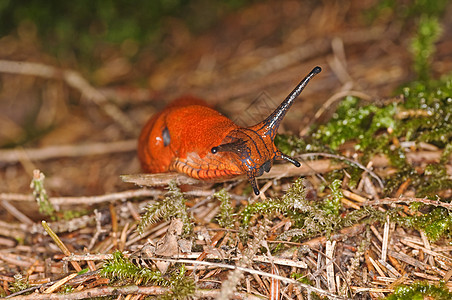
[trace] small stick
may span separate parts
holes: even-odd
[[[425,248],[431,251],[431,246],[429,241],[423,230],[420,230],[420,232],[421,238],[424,244]],[[428,256],[428,261],[431,266],[435,266],[434,257],[431,255]]]
[[[431,266],[422,262],[421,262],[406,254],[402,252],[392,251],[394,250],[388,250],[388,254],[397,259],[415,267],[417,267],[422,270],[430,270],[431,268]]]
[[[301,176],[311,175],[319,173],[325,173],[334,170],[343,168],[344,166],[340,164],[335,164],[330,160],[318,160],[302,164],[302,166],[298,168],[291,164],[279,164],[273,166],[269,173],[265,173],[258,179],[280,178],[284,177]],[[179,173],[158,173],[156,174],[142,174],[120,175],[121,179],[125,182],[133,183],[140,186],[166,186],[174,179],[177,185],[182,185],[186,184],[191,185],[198,184],[204,182]],[[215,181],[207,181],[210,182],[216,182],[235,181],[239,179],[246,179],[246,176],[237,176],[237,177]]]
[[[353,193],[347,190],[343,189],[342,188],[342,192],[344,196],[345,197],[352,200],[356,201],[360,203],[364,203],[366,202],[370,200],[368,199],[363,197],[355,193]]]
[[[449,210],[452,210],[452,203],[441,202],[436,200],[431,200],[423,198],[407,197],[402,197],[398,198],[384,198],[384,199],[369,201],[362,204],[371,206],[376,205],[390,204],[399,203],[405,203],[407,204],[415,202],[420,202],[429,205],[443,207]]]
[[[109,260],[113,259],[113,254],[79,254],[81,255],[74,254],[71,255],[63,258],[62,261],[94,261]],[[291,259],[273,256],[273,263],[277,265],[286,266],[305,269],[309,266],[304,262]],[[183,253],[170,257],[176,259],[182,258],[185,259],[197,259],[203,252],[194,252],[187,254]],[[252,260],[256,262],[265,263],[270,263],[269,257],[262,255],[255,255]],[[204,259],[225,259],[212,252],[207,255]],[[229,259],[233,261],[240,259],[237,257],[234,257]],[[129,257],[129,255],[125,253],[124,257]]]
[[[155,197],[160,195],[164,192],[158,190],[140,189],[136,189],[116,193],[106,194],[98,196],[67,197],[49,197],[49,201],[55,206],[70,205],[93,205],[106,202],[110,202],[119,201],[132,198],[147,197]],[[21,201],[28,202],[35,201],[35,198],[30,194],[2,193],[0,193],[0,200],[15,201]]]
[[[336,286],[334,277],[334,273],[333,254],[335,249],[336,241],[332,242],[328,240],[326,243],[325,255],[326,257],[326,272],[327,276],[328,288],[331,293],[336,293]]]
[[[293,285],[299,286],[307,290],[308,294],[312,292],[327,296],[332,299],[349,299],[312,286],[293,279],[284,277],[280,275],[273,274],[265,272],[244,267],[237,266],[221,263],[217,263],[202,261],[197,261],[181,259],[156,258],[152,260],[158,260],[178,263],[193,264],[197,264],[211,266],[215,266],[219,268],[224,268],[234,270],[238,270],[252,274],[260,275],[265,277],[277,279],[283,282],[290,283],[295,284]]]
[[[61,286],[65,284],[69,281],[76,277],[78,275],[76,272],[65,277],[58,281],[48,288],[42,293],[47,294],[48,294],[52,293],[58,289]]]
[[[46,221],[42,221],[42,225],[51,238],[52,238],[57,245],[66,256],[70,256],[71,254],[67,247],[65,245],[53,231],[48,225]],[[82,269],[78,263],[74,261],[71,261],[71,263],[77,272],[80,272]]]
[[[424,251],[424,252],[433,256],[437,258],[441,259],[446,262],[450,267],[452,264],[452,257],[449,257],[445,255],[438,253],[432,250],[408,241],[403,239],[401,239],[400,242],[410,247]]]
[[[12,215],[17,218],[20,222],[29,226],[33,225],[34,223],[33,221],[11,204],[6,200],[1,200],[0,204]]]
[[[389,216],[387,216],[386,221],[384,225],[383,238],[382,242],[381,259],[382,261],[386,262],[388,246],[389,242],[389,235],[390,223]]]
[[[95,208],[94,212],[96,223],[96,229],[95,233],[91,239],[87,249],[90,250],[92,249],[97,241],[97,240],[101,233],[107,232],[106,231],[104,228],[103,230],[101,224],[101,220],[102,214],[96,209]]]
[[[368,258],[371,263],[375,269],[382,277],[386,276],[380,266],[370,255]]]
[[[102,155],[111,153],[115,153],[135,151],[136,147],[136,140],[123,140],[125,141],[120,141],[108,143],[94,143],[78,145],[66,145],[50,146],[42,148],[19,149],[7,150],[0,150],[0,162],[15,163],[24,159],[35,161],[67,157],[75,157],[95,155]]]

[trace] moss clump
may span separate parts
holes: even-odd
[[[44,214],[51,217],[54,221],[55,218],[56,220],[55,209],[50,201],[46,190],[44,186],[44,182],[45,176],[42,172],[38,170],[34,170],[33,174],[33,178],[29,188],[33,189],[33,195],[38,203],[39,211]]]
[[[331,192],[332,192],[330,196],[325,202],[323,207],[325,211],[326,214],[330,214],[333,215],[338,216],[341,208],[341,200],[343,196],[341,189],[341,184],[343,183],[339,180],[335,180],[330,184]]]
[[[436,49],[434,44],[440,36],[442,31],[439,22],[438,17],[434,16],[429,16],[425,14],[422,14],[419,22],[417,35],[412,39],[411,44],[411,50],[413,54],[414,62],[414,69],[417,74],[419,79],[425,81],[430,78],[430,68],[432,57]]]
[[[407,227],[411,227],[425,232],[426,235],[433,243],[443,237],[452,238],[452,212],[446,209],[440,207],[436,207],[431,211],[422,215],[402,217],[396,217],[394,220],[400,224]]]
[[[448,189],[452,189],[452,179],[449,179],[447,172],[446,166],[442,164],[429,164],[425,169],[422,177],[421,177],[417,186],[417,193],[418,197],[431,197],[436,193],[440,191]]]
[[[399,108],[399,121],[395,130],[396,136],[405,138],[407,141],[426,142],[442,147],[449,143],[452,136],[452,124],[451,120],[452,116],[452,77],[446,80],[441,88],[434,88],[432,91],[426,84],[414,83],[409,87],[403,89],[404,96],[406,100],[403,106]]]
[[[188,299],[192,299],[192,297],[195,292],[196,287],[194,282],[192,278],[188,277],[186,274],[186,269],[183,264],[179,269],[172,272],[169,282],[171,288],[170,293],[160,296],[159,299],[166,300],[170,300],[174,299],[179,300]]]
[[[252,219],[254,220],[264,215],[267,217],[275,213],[279,213],[292,220],[292,229],[288,230],[281,234],[278,238],[284,240],[290,237],[295,237],[295,240],[299,240],[322,234],[326,234],[328,236],[333,232],[342,228],[356,224],[367,218],[370,220],[384,220],[384,214],[368,206],[345,215],[340,214],[341,208],[341,204],[340,200],[342,197],[340,190],[340,181],[336,181],[330,186],[331,196],[324,201],[308,201],[306,198],[306,188],[302,179],[297,179],[284,196],[276,199],[269,199],[247,205],[239,215],[238,219],[242,224],[241,228],[248,228]]]
[[[303,138],[298,138],[292,135],[281,135],[277,134],[275,138],[275,144],[280,151],[289,156],[293,156],[295,152],[302,153],[322,152],[326,152],[331,153],[331,149],[326,146],[321,140],[313,139],[312,136],[307,136]]]
[[[345,98],[330,121],[324,125],[320,125],[312,134],[312,138],[319,140],[334,150],[348,141],[356,141],[356,149],[364,151],[380,151],[388,145],[393,137],[407,141],[426,142],[442,147],[449,143],[452,136],[452,75],[441,80],[424,83],[416,82],[402,89],[404,101],[394,102],[380,108],[373,104],[360,106],[359,99],[352,97]]]
[[[229,195],[226,191],[226,190],[223,189],[218,192],[214,194],[214,197],[221,201],[220,210],[220,211],[217,218],[218,220],[218,224],[223,228],[232,228],[233,226],[234,220],[233,209],[231,205],[231,199]]]
[[[196,287],[193,280],[186,275],[186,267],[183,265],[178,269],[172,271],[169,276],[165,277],[158,271],[154,271],[134,264],[124,257],[124,255],[119,251],[113,252],[113,258],[105,263],[101,271],[101,274],[109,279],[131,281],[134,283],[145,284],[150,283],[170,287],[170,291],[167,295],[163,295],[158,299],[187,299],[194,294]]]
[[[192,1],[176,1],[158,0],[150,1],[140,0],[134,1],[132,6],[127,0],[105,1],[85,1],[32,0],[25,3],[18,1],[0,1],[0,18],[2,22],[0,29],[0,35],[4,36],[27,28],[36,35],[39,40],[45,41],[42,46],[58,57],[66,57],[68,62],[72,63],[71,58],[82,59],[86,64],[97,68],[101,63],[102,57],[106,47],[115,47],[126,57],[132,59],[139,58],[140,51],[153,44],[154,52],[164,56],[169,48],[162,41],[168,33],[167,19],[174,18],[181,20],[180,26],[184,26],[192,32],[200,32],[215,24],[220,17],[249,3],[249,1],[226,0],[212,3],[198,0]]]
[[[348,141],[357,141],[356,148],[361,149],[371,144],[378,130],[383,129],[394,128],[395,124],[394,115],[396,111],[396,104],[394,103],[385,107],[379,108],[375,105],[368,105],[359,107],[359,98],[348,96],[340,104],[332,118],[327,124],[319,126],[317,130],[312,133],[312,137],[317,140],[321,140],[325,144],[329,145],[331,149],[335,150],[341,145]]]
[[[416,196],[437,199],[440,191],[452,189],[452,181],[448,175],[446,166],[449,162],[452,151],[452,74],[441,79],[415,82],[401,89],[402,96],[384,107],[373,104],[361,105],[357,98],[347,97],[340,105],[330,121],[313,129],[310,135],[301,140],[294,137],[281,137],[279,146],[287,153],[296,152],[308,152],[320,141],[327,152],[336,151],[346,142],[354,141],[357,149],[362,154],[359,158],[361,163],[365,165],[375,155],[382,154],[389,158],[390,164],[397,169],[396,173],[385,179],[384,195],[391,196],[403,182],[410,181],[410,186],[416,188]],[[327,233],[339,228],[346,223],[351,225],[361,218],[377,220],[383,216],[372,209],[355,211],[338,221],[334,217],[340,210],[338,202],[339,195],[334,193],[335,187],[332,183],[343,178],[343,172],[334,171],[325,175],[326,187],[329,181],[333,193],[322,205],[310,203],[300,196],[300,191],[291,190],[285,197],[272,203],[262,202],[246,208],[243,212],[244,222],[249,219],[248,214],[267,212],[272,210],[291,207],[289,199],[303,199],[303,211],[292,209],[284,213],[294,220],[294,229],[285,232],[283,237],[296,236],[303,238],[316,234],[322,230]],[[451,237],[451,217],[448,211],[441,208],[435,208],[427,213],[403,218],[392,213],[393,209],[389,212],[399,224],[424,231],[430,240],[435,241],[443,237]],[[422,173],[406,160],[407,147],[403,143],[408,142],[415,147],[424,141],[444,150],[439,163],[433,163],[426,166]],[[359,179],[361,171],[352,165],[347,172],[352,175],[352,183]],[[316,146],[316,150],[321,149],[322,145]]]
[[[120,251],[113,252],[113,258],[105,262],[104,266],[102,267],[101,274],[105,277],[112,279],[119,280],[129,280],[135,282],[141,282],[145,284],[151,282],[155,284],[167,286],[168,282],[164,279],[162,274],[158,271],[153,271],[149,269],[135,265],[128,260],[124,256]]]
[[[15,281],[12,283],[9,289],[10,292],[13,293],[19,292],[28,288],[31,286],[26,278],[21,274],[15,274],[14,277]]]
[[[440,148],[445,148],[447,152],[442,158],[442,164],[448,161],[451,146],[452,132],[452,76],[450,75],[438,81],[416,82],[402,89],[403,100],[394,102],[382,107],[373,104],[361,106],[357,98],[347,97],[339,106],[333,117],[328,123],[317,127],[308,139],[316,139],[329,146],[332,150],[336,150],[345,143],[352,141],[356,142],[355,149],[362,151],[361,163],[366,164],[371,157],[377,154],[383,154],[389,158],[392,165],[400,172],[391,178],[386,191],[388,195],[405,180],[410,179],[419,183],[424,189],[419,189],[423,196],[437,188],[441,189],[450,187],[450,182],[445,175],[443,168],[440,164],[430,166],[425,175],[432,180],[422,185],[421,178],[413,168],[406,160],[405,149],[398,144],[393,144],[394,140],[405,142],[414,142],[414,145],[423,142],[430,143]],[[299,145],[295,142],[290,143],[294,145]]]
[[[452,299],[452,293],[450,293],[444,283],[440,283],[439,285],[430,284],[426,282],[416,282],[408,286],[405,285],[399,286],[394,290],[396,291],[385,299],[390,300],[421,300],[429,298],[440,300]]]
[[[310,205],[305,196],[305,188],[303,184],[303,181],[299,179],[300,180],[295,181],[291,188],[289,190],[282,198],[267,200],[261,202],[257,202],[247,205],[242,211],[239,216],[242,226],[246,228],[250,225],[250,220],[254,217],[258,215],[267,214],[267,215],[276,213],[289,214],[291,211],[300,210],[302,211],[310,207]]]
[[[172,218],[179,218],[183,223],[183,232],[187,235],[190,231],[191,233],[192,225],[191,219],[187,211],[186,202],[183,194],[177,186],[175,182],[171,182],[169,185],[169,191],[165,196],[164,200],[153,204],[149,204],[145,209],[145,213],[142,215],[140,223],[137,229],[138,232],[142,233],[147,226],[161,219],[168,220]]]

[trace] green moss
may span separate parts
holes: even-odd
[[[413,54],[414,62],[414,67],[413,67],[417,74],[419,79],[424,81],[430,79],[430,67],[433,55],[436,49],[434,44],[438,39],[442,31],[440,25],[438,18],[435,16],[429,16],[425,14],[422,14],[419,22],[417,35],[412,39],[411,44],[411,50]]]
[[[188,234],[191,231],[193,224],[187,210],[185,203],[186,201],[183,194],[177,186],[175,182],[171,181],[169,185],[169,190],[162,201],[157,202],[149,205],[145,208],[145,212],[142,216],[139,224],[137,228],[138,232],[142,233],[147,226],[161,219],[169,220],[172,218],[179,218],[183,222],[183,226],[184,234]]]
[[[278,200],[270,201],[256,202],[249,204],[244,208],[240,214],[242,223],[244,228],[246,228],[250,225],[250,221],[254,216],[259,215],[266,215],[278,212],[284,212],[285,208],[291,205],[286,203],[282,201],[277,199]]]
[[[305,274],[295,273],[291,273],[290,278],[294,279],[305,284],[309,285],[313,285],[313,282],[307,278]]]
[[[113,259],[106,261],[101,271],[102,275],[113,280],[129,281],[133,283],[140,282],[143,284],[157,284],[157,285],[170,287],[170,292],[166,295],[161,296],[160,299],[188,299],[195,291],[195,285],[193,279],[192,279],[186,275],[186,269],[184,265],[181,265],[180,268],[172,271],[169,276],[165,277],[158,271],[154,271],[134,264],[124,257],[124,255],[119,251],[113,252]]]
[[[430,164],[426,166],[424,173],[418,174],[414,168],[408,165],[399,169],[399,171],[386,180],[385,191],[386,196],[394,193],[394,191],[398,189],[401,184],[409,179],[411,181],[410,186],[416,187],[416,197],[434,197],[441,191],[452,188],[452,179],[449,178],[445,164],[437,163],[439,164]]]
[[[59,293],[64,294],[69,294],[73,292],[74,291],[74,287],[69,285],[65,285],[61,288],[61,292]]]
[[[223,228],[233,228],[234,221],[233,210],[232,206],[231,205],[231,199],[229,195],[226,191],[226,190],[223,189],[218,192],[214,194],[214,197],[221,201],[220,210],[220,211],[217,218],[218,220],[218,224]]]
[[[33,190],[33,195],[38,203],[39,211],[44,214],[51,217],[54,221],[56,218],[55,209],[50,201],[46,190],[44,186],[44,181],[45,177],[43,173],[36,169],[34,172],[32,181],[30,186]]]
[[[239,219],[242,224],[242,228],[247,228],[250,224],[251,218],[261,215],[268,215],[276,213],[281,213],[288,216],[292,215],[295,212],[304,215],[312,205],[306,200],[305,193],[305,187],[302,179],[297,179],[284,196],[281,198],[271,199],[267,199],[261,202],[256,202],[246,205],[239,215]]]
[[[11,285],[9,289],[10,292],[13,293],[19,292],[28,288],[31,286],[26,278],[21,274],[15,274],[14,277],[15,281],[11,283]]]
[[[384,107],[379,107],[372,105],[359,106],[359,98],[348,96],[340,104],[336,112],[328,123],[324,125],[320,125],[317,130],[312,133],[313,138],[322,141],[334,150],[348,141],[356,141],[356,150],[371,149],[375,149],[375,139],[378,135],[377,133],[383,132],[384,142],[380,136],[377,144],[386,144],[389,139],[389,135],[384,131],[390,128],[393,129],[396,127],[396,121],[394,117],[397,111],[397,103],[392,103]]]
[[[372,124],[373,117],[378,109],[375,105],[370,105],[358,107],[359,99],[354,97],[346,97],[340,104],[332,118],[327,124],[319,126],[319,127],[312,135],[314,139],[320,140],[333,149],[336,149],[347,141],[353,140],[358,141],[358,148],[361,142],[368,143],[368,136],[372,136],[374,132],[370,132],[371,128],[377,127],[377,124]]]
[[[230,0],[218,2],[177,0],[157,0],[151,1],[137,0],[132,3],[125,0],[118,0],[92,1],[88,0],[72,1],[44,0],[30,0],[25,4],[19,1],[0,1],[0,37],[26,29],[36,34],[32,38],[44,41],[43,48],[66,61],[71,59],[82,60],[89,66],[95,68],[99,66],[108,47],[122,48],[124,56],[132,58],[139,57],[139,50],[148,51],[151,46],[153,53],[159,53],[164,56],[173,45],[160,42],[168,36],[168,24],[173,24],[177,20],[177,28],[183,27],[192,32],[201,32],[215,24],[220,17],[249,3],[247,0]],[[128,48],[139,48],[136,50],[123,50]]]
[[[281,135],[277,134],[275,138],[275,144],[279,150],[281,150],[284,154],[288,155],[292,155],[296,152],[299,153],[322,152],[331,152],[331,149],[328,148],[327,145],[316,139],[313,139],[312,136],[308,136],[301,138],[291,135]]]
[[[339,212],[342,206],[341,205],[341,200],[343,196],[341,189],[342,185],[342,181],[338,180],[334,180],[330,185],[331,193],[330,197],[328,197],[324,203],[323,208],[324,209],[326,214],[331,214],[337,216],[339,215]]]
[[[395,292],[391,295],[386,298],[388,300],[421,300],[431,297],[432,299],[443,300],[452,299],[452,293],[450,293],[444,283],[444,281],[437,285],[431,284],[424,282],[416,282],[408,286],[404,285],[396,287]]]
[[[436,207],[429,212],[418,216],[411,216],[403,217],[397,216],[393,219],[400,224],[406,227],[410,227],[419,230],[424,231],[427,237],[433,242],[437,241],[441,238],[452,238],[452,212],[446,209],[440,207]]]
[[[106,261],[101,271],[102,276],[115,280],[126,280],[130,281],[135,282],[139,280],[145,284],[151,282],[154,284],[162,285],[166,286],[170,284],[167,281],[159,271],[153,271],[149,269],[136,265],[132,263],[127,259],[124,256],[120,251],[113,252],[113,259]]]
[[[409,87],[403,89],[405,100],[404,105],[399,108],[400,114],[406,113],[409,118],[399,120],[398,125],[395,129],[396,136],[405,138],[407,141],[426,142],[442,147],[449,143],[452,136],[452,124],[451,120],[452,116],[452,90],[450,86],[452,83],[452,76],[442,81],[443,85],[440,87],[429,88],[426,84],[414,83]],[[437,83],[430,82],[428,85],[437,85]]]
[[[416,196],[437,199],[440,191],[452,189],[452,181],[448,175],[446,166],[449,162],[452,151],[452,74],[437,80],[416,81],[401,89],[402,97],[384,106],[373,104],[361,105],[357,98],[347,97],[339,106],[336,112],[328,123],[313,128],[309,135],[301,139],[293,137],[279,137],[279,146],[287,154],[294,152],[310,152],[314,144],[317,149],[322,149],[318,142],[322,143],[324,152],[334,152],[346,142],[355,142],[356,148],[362,155],[358,156],[363,166],[376,155],[385,155],[397,172],[385,179],[384,195],[391,196],[408,179],[411,187],[415,188]],[[339,196],[333,192],[323,203],[319,202],[315,204],[303,200],[304,210],[291,209],[284,214],[293,220],[293,228],[285,232],[280,238],[295,237],[302,239],[318,234],[327,234],[348,224],[350,226],[364,220],[383,220],[387,213],[401,225],[424,231],[431,241],[446,237],[451,237],[451,217],[448,211],[441,208],[435,208],[431,211],[420,216],[411,216],[404,218],[397,216],[395,209],[391,209],[384,215],[372,209],[365,209],[354,211],[340,220],[333,217],[340,211]],[[406,155],[407,146],[399,146],[404,142],[411,142],[415,146],[423,142],[431,143],[444,151],[439,162],[427,165],[423,174],[409,162]],[[248,207],[245,212],[251,215],[271,211],[279,204],[275,203],[260,203],[253,207]],[[324,175],[325,181],[323,188],[330,186],[334,192],[334,185],[330,184],[336,180],[342,181],[344,173],[342,169]],[[351,186],[359,180],[362,170],[350,165],[346,170],[352,177]],[[287,201],[286,207],[290,207]],[[249,216],[243,220],[249,220]]]
[[[402,139],[406,141],[427,142],[442,147],[450,143],[452,136],[452,74],[438,80],[431,80],[430,77],[420,78],[423,80],[414,82],[401,89],[404,101],[394,101],[383,106],[378,106],[374,104],[362,105],[356,97],[346,97],[340,104],[329,122],[314,129],[306,140],[317,140],[335,150],[346,142],[355,141],[357,150],[374,153],[388,151],[392,138]],[[306,148],[307,143],[295,142],[287,140],[282,145],[285,152],[293,151],[293,146],[297,149]],[[426,46],[417,45],[418,52],[425,56],[434,50],[425,50]],[[423,41],[422,45],[428,43]]]
[[[439,164],[440,163],[442,165],[446,164],[449,161],[452,154],[452,142],[449,142],[445,147],[441,156]]]
[[[339,106],[332,119],[326,124],[318,126],[307,139],[316,139],[335,150],[345,143],[352,141],[356,142],[355,148],[363,153],[361,163],[365,165],[375,154],[383,154],[389,158],[391,165],[397,168],[399,172],[389,179],[386,189],[387,194],[391,193],[403,182],[409,178],[422,186],[420,192],[423,196],[436,190],[450,187],[450,182],[440,165],[432,166],[436,170],[427,175],[427,180],[422,180],[407,161],[404,149],[392,143],[394,138],[400,141],[408,141],[416,143],[426,142],[435,145],[440,148],[446,148],[446,152],[442,157],[442,164],[450,159],[448,153],[452,152],[450,144],[452,137],[452,76],[450,75],[436,81],[415,82],[402,89],[404,101],[396,101],[380,108],[374,104],[361,106],[357,98],[347,97]],[[288,146],[301,144],[296,142],[284,144]]]
[[[452,189],[452,179],[449,178],[445,164],[429,164],[425,169],[423,176],[419,178],[416,193],[418,197],[430,197],[441,191],[448,189]]]
[[[328,236],[334,231],[362,222],[366,219],[374,221],[382,221],[386,218],[384,214],[371,207],[365,207],[359,210],[353,211],[345,215],[340,215],[341,204],[340,200],[342,197],[340,190],[340,181],[335,181],[330,187],[331,195],[323,201],[308,201],[305,196],[306,190],[303,179],[298,179],[294,183],[283,197],[274,199],[269,199],[247,205],[239,215],[239,219],[242,224],[241,229],[244,230],[250,226],[250,219],[262,217],[270,218],[273,213],[277,212],[284,215],[292,220],[292,228],[282,233],[278,238],[282,240],[293,237],[293,241],[305,239],[316,235],[325,234]]]
[[[159,299],[166,300],[170,300],[174,299],[179,300],[188,299],[192,299],[192,295],[194,294],[196,287],[194,282],[192,278],[188,277],[186,274],[186,269],[183,264],[179,269],[172,272],[170,279],[170,284],[171,290],[168,294],[160,296]]]

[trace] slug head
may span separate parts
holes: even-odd
[[[278,150],[274,144],[274,139],[281,122],[294,101],[300,94],[312,77],[321,72],[321,67],[315,67],[296,87],[276,109],[274,112],[263,121],[251,127],[247,128],[241,127],[231,131],[223,140],[221,144],[212,148],[211,151],[214,154],[220,152],[229,152],[235,154],[235,162],[239,167],[247,176],[248,180],[252,186],[255,194],[259,196],[259,189],[256,182],[256,177],[260,176],[265,172],[269,172],[275,159],[283,159],[298,167],[302,164]]]

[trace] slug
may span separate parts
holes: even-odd
[[[284,154],[275,147],[274,140],[280,123],[295,100],[313,77],[321,72],[321,68],[317,66],[304,78],[286,98],[265,120],[251,127],[240,127],[223,115],[211,108],[202,100],[190,97],[179,98],[151,118],[144,126],[139,137],[138,146],[138,155],[143,171],[150,173],[158,173],[172,171],[183,173],[191,177],[202,180],[211,180],[234,177],[240,175],[246,175],[256,195],[259,195],[259,189],[255,179],[265,172],[269,172],[275,159],[283,159],[299,167],[300,163],[294,159]]]

